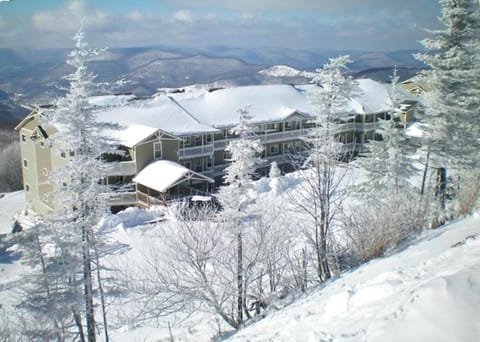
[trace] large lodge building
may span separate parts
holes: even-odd
[[[133,95],[103,96],[91,98],[92,103],[103,108],[98,115],[98,120],[117,123],[122,127],[118,131],[106,132],[117,144],[122,154],[106,156],[111,165],[103,181],[122,189],[111,200],[112,207],[136,205],[147,207],[151,205],[165,203],[171,199],[190,194],[208,193],[221,183],[229,157],[225,150],[229,141],[237,137],[230,130],[238,123],[239,109],[247,107],[252,118],[251,124],[264,147],[263,158],[265,162],[257,171],[260,176],[266,175],[271,162],[276,161],[283,172],[293,171],[291,156],[296,153],[305,153],[307,148],[303,139],[311,128],[314,111],[306,98],[306,92],[311,91],[314,85],[302,86],[280,85],[260,85],[214,90],[187,89],[160,93],[146,99],[137,99]],[[68,161],[70,151],[57,150],[52,144],[47,143],[50,135],[55,134],[55,128],[42,126],[42,109],[37,107],[16,128],[20,135],[24,186],[28,208],[44,216],[56,209],[51,193],[55,190],[49,179],[52,170]],[[386,119],[391,111],[390,85],[363,78],[359,82],[361,93],[349,102],[348,108],[344,109],[351,118],[341,125],[338,133],[345,145],[345,151],[357,153],[362,151],[365,142],[375,138],[378,118]],[[405,91],[401,91],[402,103],[397,110],[399,118],[404,124],[412,118],[416,103],[413,96]]]

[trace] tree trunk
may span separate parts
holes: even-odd
[[[80,340],[81,342],[85,342],[85,338],[82,325],[81,319],[81,315],[72,307],[72,312],[76,326],[77,326],[79,333]]]
[[[109,342],[108,328],[106,310],[105,298],[103,288],[101,276],[100,271],[100,265],[98,251],[96,243],[94,239],[94,237],[92,237],[92,243],[94,250],[96,264],[97,274],[97,281],[99,289],[102,311],[103,322],[104,330],[104,334],[105,342]]]
[[[445,210],[446,206],[446,181],[447,183],[446,176],[446,169],[445,167],[441,167],[437,169],[436,188],[435,196],[440,203],[441,210]]]
[[[427,153],[425,166],[422,179],[422,182],[420,194],[423,196],[425,192],[425,187],[428,170],[429,164],[430,155],[431,151],[431,147],[430,144]]]
[[[93,300],[92,275],[91,261],[90,250],[90,238],[87,229],[84,225],[82,228],[82,247],[83,267],[84,285],[85,309],[86,313],[87,333],[87,338],[88,342],[95,342],[96,340],[94,311]]]
[[[240,326],[243,322],[244,296],[243,285],[243,241],[242,232],[240,231],[237,235],[237,312],[238,326]]]

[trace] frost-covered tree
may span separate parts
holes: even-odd
[[[380,128],[376,131],[382,135],[382,141],[370,141],[367,145],[368,151],[361,155],[355,162],[365,173],[365,180],[355,187],[355,196],[362,201],[351,203],[342,219],[344,226],[345,241],[349,251],[354,255],[357,262],[366,262],[372,258],[380,256],[383,252],[397,243],[414,229],[420,229],[423,225],[423,212],[418,193],[409,181],[416,171],[410,158],[409,147],[403,127],[399,128],[397,111],[399,106],[398,92],[397,87],[398,77],[394,71],[391,84],[392,88],[390,93],[391,109],[387,120],[379,120]]]
[[[37,302],[37,311],[42,312],[46,319],[61,316],[61,319],[54,319],[56,330],[64,332],[66,325],[68,333],[72,335],[71,326],[59,323],[66,319],[77,327],[77,335],[81,340],[96,341],[96,327],[94,300],[95,280],[100,284],[99,272],[96,255],[95,230],[103,215],[107,212],[106,189],[100,184],[100,180],[106,169],[101,157],[103,153],[111,151],[108,143],[103,136],[102,131],[112,126],[97,122],[94,108],[89,104],[88,99],[95,87],[94,76],[87,70],[87,61],[92,55],[96,55],[99,51],[88,49],[84,39],[84,33],[82,28],[74,36],[75,48],[70,54],[67,63],[73,67],[73,72],[65,78],[70,82],[65,96],[57,100],[54,107],[45,113],[45,124],[53,126],[57,132],[49,138],[52,148],[65,157],[63,164],[53,170],[50,179],[55,189],[51,195],[57,210],[30,230],[37,232],[19,243],[20,248],[26,251],[26,263],[40,263],[42,267],[33,269],[45,281],[42,300]],[[24,300],[19,306],[28,312],[34,309]],[[37,249],[36,253],[28,252],[33,242]],[[35,294],[26,291],[26,298]],[[37,281],[33,287],[42,287]],[[106,324],[104,324],[105,335],[107,339]],[[103,297],[99,299],[103,305]]]
[[[313,80],[314,86],[307,96],[313,108],[315,116],[315,126],[305,140],[310,147],[310,153],[302,167],[301,173],[303,181],[301,186],[302,190],[295,193],[299,198],[295,199],[306,218],[305,223],[308,227],[306,231],[306,235],[314,250],[317,275],[321,283],[327,280],[332,276],[329,254],[329,242],[332,223],[341,206],[344,196],[340,186],[346,174],[347,165],[340,165],[339,159],[343,156],[343,145],[335,136],[338,126],[337,122],[346,121],[349,115],[346,111],[347,103],[358,91],[358,87],[353,79],[343,76],[350,61],[348,56],[342,56],[331,60],[321,69],[317,69]]]
[[[219,198],[223,208],[221,215],[222,220],[225,224],[227,230],[231,232],[236,241],[236,284],[237,288],[236,301],[236,318],[237,328],[245,321],[244,313],[248,315],[246,299],[246,294],[244,254],[244,243],[245,235],[249,225],[249,216],[248,207],[254,199],[254,186],[252,180],[254,173],[260,162],[260,156],[263,148],[259,140],[254,138],[253,128],[249,124],[250,116],[247,108],[243,108],[239,110],[239,123],[232,130],[239,138],[231,141],[225,149],[230,155],[230,165],[226,168],[224,179],[225,185],[220,188],[219,194]]]
[[[428,130],[427,145],[429,157],[429,165],[436,170],[435,199],[433,218],[434,224],[441,223],[449,214],[447,206],[447,179],[453,179],[465,172],[471,174],[471,170],[475,170],[478,178],[479,160],[479,131],[478,110],[480,101],[479,78],[479,59],[480,11],[478,1],[474,0],[439,0],[443,10],[439,21],[444,25],[442,29],[430,32],[435,36],[421,42],[430,53],[417,54],[416,58],[426,63],[431,69],[424,74],[424,80],[430,89],[423,97],[423,103],[425,107],[425,119]],[[452,189],[457,185],[453,184]]]
[[[413,190],[409,180],[416,172],[409,154],[407,138],[404,130],[399,128],[398,109],[400,105],[398,95],[398,76],[395,68],[391,81],[391,90],[390,95],[391,109],[389,113],[389,117],[385,120],[379,119],[379,128],[376,132],[382,135],[382,141],[376,141],[372,140],[368,142],[367,147],[368,151],[361,156],[355,163],[361,167],[366,171],[366,180],[360,184],[358,191],[361,198],[365,199],[374,198],[379,200],[384,199],[389,196],[393,196],[397,195],[401,192],[412,193]]]

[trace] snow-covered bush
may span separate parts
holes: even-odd
[[[465,175],[463,182],[459,182],[459,185],[454,194],[455,208],[456,214],[460,216],[472,214],[475,209],[480,207],[480,175],[476,175],[472,173]]]
[[[343,231],[345,238],[344,243],[349,253],[353,254],[354,258],[354,263],[360,264],[383,255],[387,251],[395,246],[412,232],[423,228],[424,218],[424,214],[422,208],[418,204],[418,196],[402,193],[394,196],[386,200],[366,200],[349,208],[349,214],[343,216]]]

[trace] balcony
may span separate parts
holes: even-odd
[[[214,145],[212,144],[208,144],[210,145],[204,145],[192,147],[182,148],[179,150],[178,154],[180,159],[198,157],[210,155],[212,154],[214,149]]]
[[[135,175],[136,173],[136,169],[135,162],[133,161],[123,161],[121,162],[114,162],[106,163],[106,171],[105,176],[128,176]]]
[[[304,136],[308,133],[308,129],[301,129],[297,130],[292,130],[280,132],[276,131],[272,133],[260,133],[254,136],[255,138],[260,140],[263,144],[268,143],[286,141],[299,138]],[[216,151],[225,149],[225,148],[229,141],[233,140],[235,139],[228,139],[226,140],[214,141],[214,148]]]

